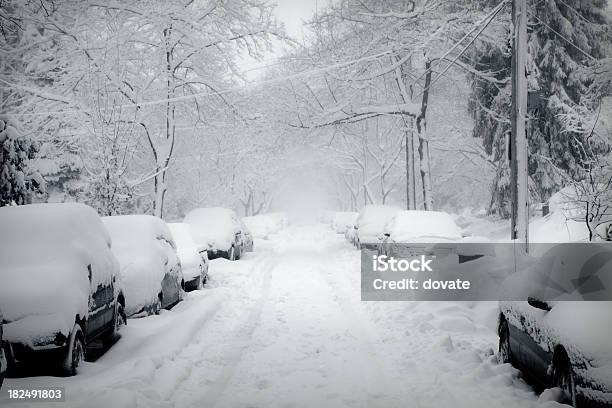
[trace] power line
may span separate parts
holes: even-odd
[[[419,92],[416,96],[418,96],[422,94],[432,87],[456,62],[467,50],[475,41],[479,36],[488,26],[495,18],[500,11],[501,11],[508,0],[504,0],[489,14],[488,19],[484,25],[480,28],[476,34],[468,43],[457,56],[456,56],[449,63],[432,81],[427,88],[425,88]],[[448,52],[443,55],[448,55]]]
[[[529,12],[529,14],[544,26],[550,30],[564,40],[569,44],[579,51],[584,55],[592,60],[597,61],[597,58],[594,57],[575,44],[570,40],[566,37],[554,29],[544,22],[539,18],[532,12]]]
[[[219,96],[248,88],[277,83],[306,76],[314,75],[361,62],[379,58],[390,54],[394,54],[397,50],[391,49],[376,54],[334,64],[327,66],[272,79],[260,81],[256,83],[252,83],[244,84],[218,91],[212,92],[204,92],[170,98],[134,103],[119,105],[112,109],[137,108],[151,106],[174,102],[178,102],[210,96]],[[34,116],[57,115],[75,114],[89,111],[82,109],[39,112],[13,114],[9,113],[1,113],[8,116],[25,117]],[[106,108],[100,110],[105,112]]]

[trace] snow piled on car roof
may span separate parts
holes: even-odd
[[[399,207],[379,205],[368,205],[362,209],[357,220],[358,234],[360,242],[377,242],[379,237],[384,231],[386,225],[396,214],[400,210]]]
[[[174,240],[168,227],[164,221],[156,217],[148,215],[128,215],[124,216],[114,216],[101,218],[112,237],[113,241],[112,249],[121,265],[122,284],[126,299],[126,311],[128,315],[135,313],[144,307],[154,304],[161,289],[161,283],[168,269],[178,262],[178,256],[173,251],[167,250],[162,246],[160,239],[164,240],[174,246]]]
[[[416,239],[436,239],[459,240],[462,238],[462,230],[448,213],[436,211],[399,211],[392,220],[385,231],[391,234],[391,238],[396,242],[407,242]]]
[[[85,316],[88,311],[88,305],[90,288],[88,266],[92,269],[92,287],[111,284],[113,275],[118,271],[118,263],[110,250],[111,240],[98,215],[91,207],[74,203],[38,204],[0,208],[0,307],[6,320],[12,321],[35,315],[47,315],[57,322],[57,330],[67,335],[74,325],[76,315]]]
[[[198,277],[200,274],[200,268],[202,260],[198,252],[196,244],[194,243],[192,234],[189,225],[185,223],[169,223],[168,226],[173,236],[177,246],[177,251],[181,264],[184,277],[186,281]]]
[[[240,225],[238,219],[233,210],[216,207],[211,208],[202,208],[194,209],[186,215],[184,222],[189,224],[192,230],[192,233],[199,250],[215,249],[216,250],[229,250],[234,239],[235,234],[240,232]]]

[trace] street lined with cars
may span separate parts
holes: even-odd
[[[145,214],[99,218],[93,209],[79,203],[0,208],[0,227],[11,227],[13,222],[27,222],[31,228],[3,241],[14,243],[1,249],[0,286],[2,312],[0,334],[6,359],[0,354],[0,376],[9,367],[3,388],[64,389],[67,407],[144,406],[148,407],[247,406],[284,406],[298,400],[305,406],[399,406],[412,399],[424,407],[525,406],[544,408],[561,401],[572,403],[611,398],[609,349],[604,340],[609,331],[601,304],[594,310],[586,301],[579,309],[535,300],[524,305],[489,302],[362,302],[359,296],[361,253],[344,241],[347,231],[355,230],[358,244],[380,249],[388,245],[431,242],[447,246],[473,238],[447,212],[402,211],[393,207],[369,209],[360,216],[354,214],[332,217],[329,224],[289,224],[285,214],[260,215],[243,222],[230,209],[197,209],[181,223],[169,223]],[[561,319],[568,314],[580,320],[585,333],[599,333],[595,343],[569,337]],[[14,367],[33,362],[44,365],[54,360],[58,370],[41,375]],[[538,395],[525,380],[534,371],[545,383],[546,391]],[[431,262],[422,255],[410,268],[430,271]],[[104,351],[91,359],[90,349],[101,342]],[[245,223],[266,232],[255,239]],[[0,406],[14,406],[5,394],[0,394]],[[41,360],[40,356],[52,351],[56,358]]]

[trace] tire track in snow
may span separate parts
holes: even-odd
[[[261,281],[258,290],[254,291],[260,295],[256,297],[255,303],[247,316],[238,325],[238,329],[229,335],[225,334],[223,337],[239,339],[239,344],[232,343],[227,352],[223,355],[224,361],[224,365],[221,371],[214,381],[207,386],[206,392],[201,392],[197,397],[197,401],[190,401],[189,405],[194,405],[208,407],[215,407],[227,389],[228,385],[235,373],[237,367],[241,361],[245,351],[250,345],[250,341],[253,333],[256,329],[260,322],[263,308],[269,295],[271,276],[271,267],[274,262],[273,257],[269,254],[262,254],[262,257],[259,261],[251,270],[251,274],[261,274]],[[207,351],[203,349],[203,354]]]

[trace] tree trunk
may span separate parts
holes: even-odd
[[[421,104],[421,112],[416,120],[416,124],[419,141],[419,149],[420,171],[423,194],[423,204],[425,210],[433,210],[433,199],[432,195],[428,144],[426,128],[426,113],[428,104],[428,100],[431,82],[431,62],[428,58],[425,63],[425,71],[426,69],[425,81]]]

